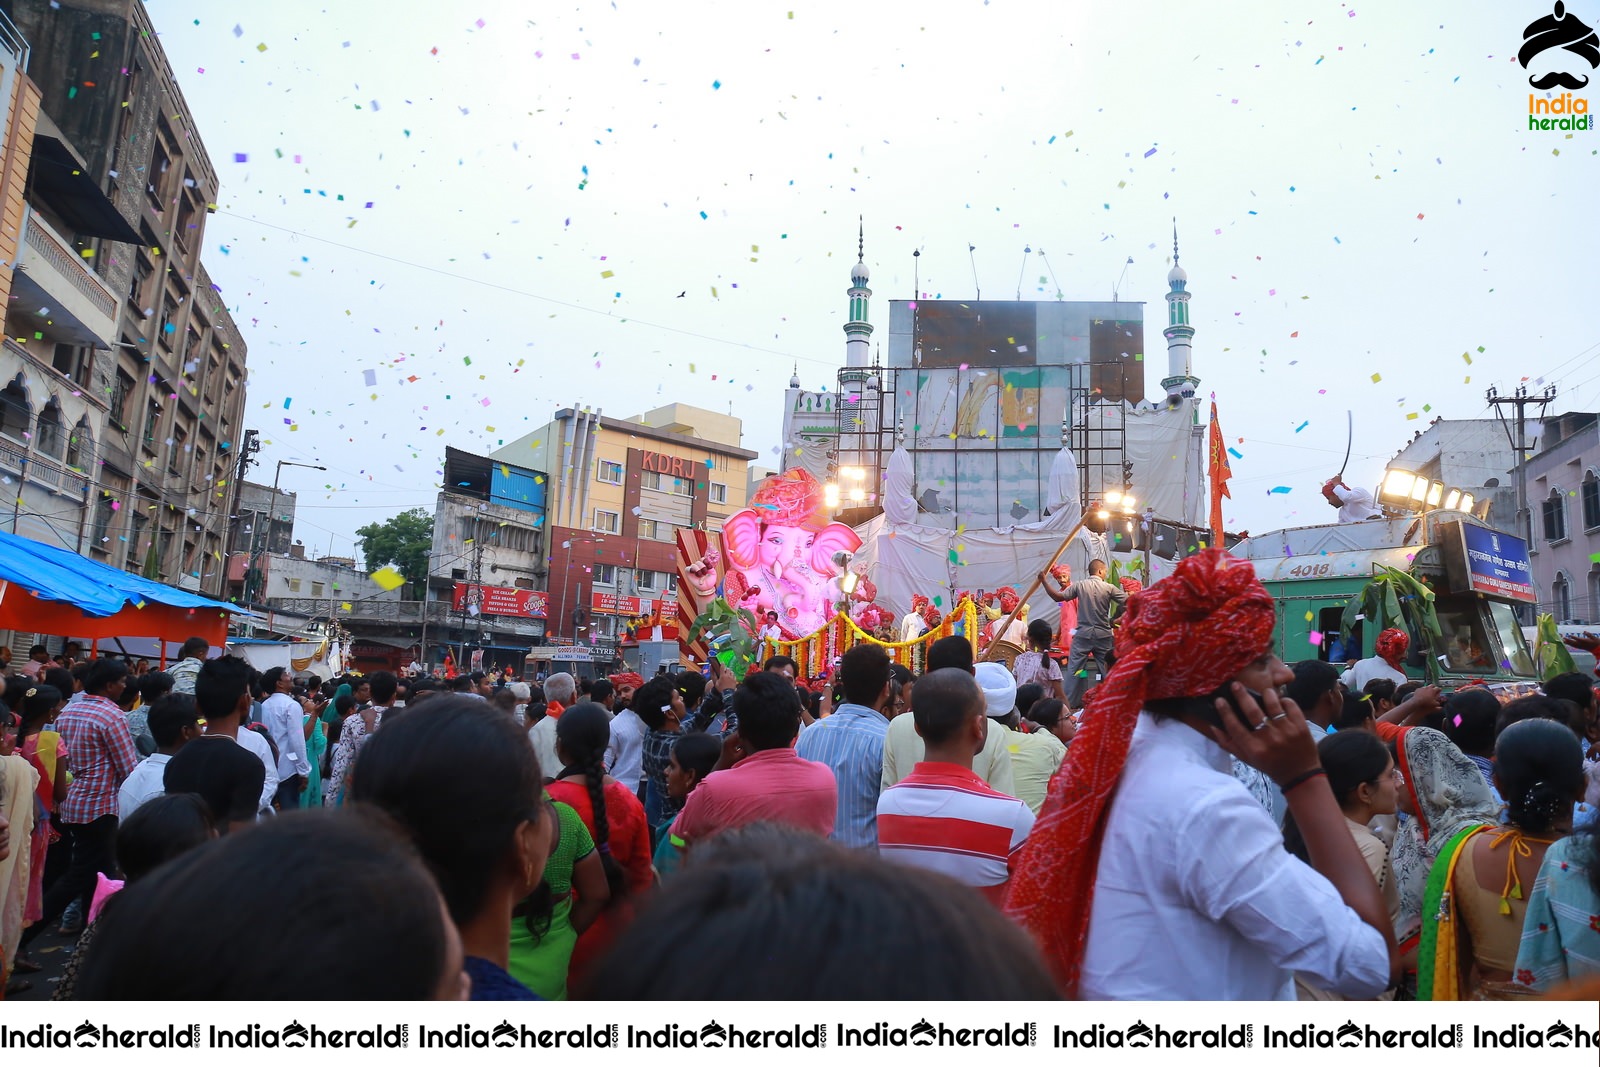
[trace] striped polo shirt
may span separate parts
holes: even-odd
[[[996,791],[968,768],[948,763],[920,762],[906,778],[882,792],[877,809],[878,846],[881,855],[892,861],[943,874],[963,883],[983,890],[998,903],[1009,880],[1013,864],[1036,819],[1024,802]]]

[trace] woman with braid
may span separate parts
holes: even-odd
[[[610,736],[609,716],[603,706],[588,701],[565,710],[556,726],[556,751],[563,768],[546,790],[552,799],[568,805],[578,813],[595,843],[611,894],[605,910],[579,937],[572,958],[568,981],[578,985],[587,966],[597,959],[631,917],[639,895],[653,883],[650,835],[643,805],[627,787],[605,773],[604,760]]]

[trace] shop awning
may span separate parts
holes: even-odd
[[[31,176],[34,190],[81,236],[101,237],[130,244],[142,244],[139,233],[124,218],[111,200],[90,175],[84,171],[69,148],[60,139],[40,132],[34,138]]]
[[[154,637],[180,640],[188,636],[202,636],[218,645],[225,636],[229,614],[242,610],[235,605],[167,585],[90,560],[65,549],[11,534],[0,533],[0,629],[91,637]]]

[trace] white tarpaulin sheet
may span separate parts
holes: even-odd
[[[868,574],[877,588],[877,603],[899,617],[909,611],[913,594],[927,595],[943,613],[953,607],[956,591],[990,590],[1013,584],[1020,594],[1048,562],[1079,518],[1077,464],[1072,452],[1063,448],[1054,459],[1050,481],[1050,516],[1042,522],[999,529],[968,530],[916,525],[916,504],[911,498],[911,461],[903,447],[890,456],[885,485],[884,514],[857,529],[863,542],[854,559],[868,565]],[[1082,530],[1060,559],[1072,567],[1074,576],[1085,574],[1091,557],[1106,558],[1104,538]],[[1053,603],[1041,590],[1030,602],[1035,617]]]

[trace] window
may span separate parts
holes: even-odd
[[[1600,563],[1596,563],[1591,568],[1587,576],[1588,592],[1588,600],[1582,617],[1586,624],[1593,623],[1600,614]]]
[[[158,430],[161,413],[160,406],[153,400],[148,401],[143,436],[144,445],[149,449],[153,450]]]
[[[643,471],[640,476],[642,488],[692,497],[694,485],[692,481],[653,471]]]
[[[95,515],[92,528],[91,547],[102,553],[109,552],[109,542],[108,531],[114,512],[112,498],[103,492],[96,503]]]
[[[601,459],[597,461],[596,480],[603,483],[618,485],[622,484],[623,470],[622,464],[609,460]]]
[[[593,565],[591,570],[594,584],[613,586],[617,583],[617,569],[615,565],[598,563]]]
[[[87,348],[66,344],[57,344],[54,349],[52,365],[56,370],[79,385],[87,386],[90,382],[93,365],[93,351]]]
[[[313,581],[311,584],[311,592],[313,597],[320,598],[325,595],[325,582]]]
[[[1545,540],[1552,545],[1567,540],[1565,516],[1565,501],[1559,488],[1551,489],[1550,495],[1543,503],[1543,519]]]
[[[599,532],[615,534],[619,531],[620,517],[618,512],[603,510],[597,508],[594,513],[593,529]]]
[[[130,516],[130,525],[127,539],[128,545],[125,569],[136,572],[142,568],[145,555],[144,532],[149,518],[140,511],[133,511]]]
[[[115,384],[110,399],[110,415],[114,422],[123,427],[127,427],[127,406],[134,387],[133,379],[123,371],[117,370]]]
[[[655,520],[641,520],[638,534],[639,538],[669,542],[675,540],[675,527],[668,522]]]
[[[709,499],[711,503],[720,504],[726,504],[727,500],[727,487],[725,484],[712,482],[710,486]]]
[[[1557,622],[1564,623],[1572,617],[1571,604],[1571,588],[1567,576],[1559,571],[1556,578],[1552,585],[1552,601],[1553,613]]]
[[[298,578],[286,578],[285,581],[289,592],[297,594],[301,591],[302,580]]]
[[[1592,469],[1585,476],[1580,488],[1581,505],[1584,530],[1592,530],[1600,526],[1600,479]]]
[[[21,374],[0,391],[0,433],[19,441],[25,440],[31,421],[31,407],[25,387],[21,383]]]
[[[184,426],[176,426],[168,457],[168,469],[170,473],[177,474],[180,468],[180,458],[182,454],[188,451],[187,441],[188,431]]]
[[[65,458],[66,466],[85,471],[94,459],[93,439],[88,422],[85,418],[79,422],[68,438]]]
[[[60,408],[53,399],[41,411],[36,428],[35,443],[39,452],[46,456],[58,459],[63,456],[65,444],[63,437],[60,415]]]
[[[638,590],[653,591],[657,586],[657,581],[660,576],[657,572],[646,570],[639,570],[634,573]]]

